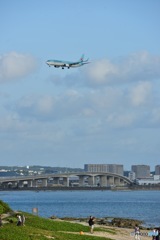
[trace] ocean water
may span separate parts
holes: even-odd
[[[41,191],[37,192],[33,191],[0,191],[0,199],[8,203],[13,210],[20,210],[25,211],[31,213],[33,208],[38,208],[38,212],[39,216],[47,217],[51,217],[53,215],[59,217],[87,217],[91,215],[98,217],[121,217],[135,219],[144,221],[145,226],[152,227],[156,226],[159,227],[160,225],[160,191],[91,191],[93,190],[88,191]]]

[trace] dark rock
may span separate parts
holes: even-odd
[[[142,223],[142,221],[132,219],[118,218],[113,218],[111,222],[112,226],[124,228],[134,228],[136,224],[137,225],[140,226]]]
[[[49,218],[52,219],[57,219],[57,217],[53,215]]]
[[[105,217],[103,218],[96,218],[96,224],[101,225],[117,227],[124,228],[130,228],[134,229],[135,225],[138,225],[141,229],[145,229],[146,228],[142,227],[143,222],[138,220],[133,219],[121,218]],[[62,219],[60,220],[73,221],[80,222],[84,222],[88,223],[88,218],[80,218],[68,217],[59,218]],[[57,219],[57,217],[53,216],[52,215],[51,219]]]

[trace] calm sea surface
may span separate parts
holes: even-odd
[[[38,208],[40,216],[47,217],[54,215],[58,217],[88,217],[89,215],[93,215],[97,217],[118,217],[131,218],[140,220],[144,221],[146,226],[160,226],[160,191],[41,191],[37,192],[33,191],[0,191],[0,199],[8,203],[13,210],[20,210],[25,211],[31,213],[33,208]]]

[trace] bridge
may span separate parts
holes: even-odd
[[[59,186],[66,187],[75,186],[83,187],[87,186],[92,187],[100,186],[101,187],[122,186],[128,186],[132,184],[132,181],[127,178],[127,177],[120,175],[112,173],[106,172],[78,172],[74,173],[68,172],[70,173],[52,174],[34,175],[28,176],[8,177],[0,177],[0,188],[2,189],[15,188],[24,188],[47,187],[54,187]]]

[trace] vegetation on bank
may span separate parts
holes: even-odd
[[[12,211],[8,204],[4,202],[1,200],[0,201],[0,214],[7,213],[8,212],[12,212]]]
[[[9,207],[10,214],[6,215],[6,209],[3,207],[2,222],[3,224],[1,228],[0,226],[0,240],[46,240],[50,239],[61,240],[101,240],[105,239],[106,240],[108,238],[101,237],[97,237],[93,235],[89,234],[89,227],[78,223],[73,223],[65,221],[55,220],[48,219],[39,217],[28,213],[19,213],[21,214],[25,214],[26,219],[25,226],[18,226],[16,225],[17,221],[17,213],[13,212]],[[100,227],[99,228],[95,228],[95,231],[104,231],[115,234],[114,230],[109,229],[105,229]],[[0,206],[6,206],[1,200],[0,202]],[[84,234],[88,233],[88,235]]]

